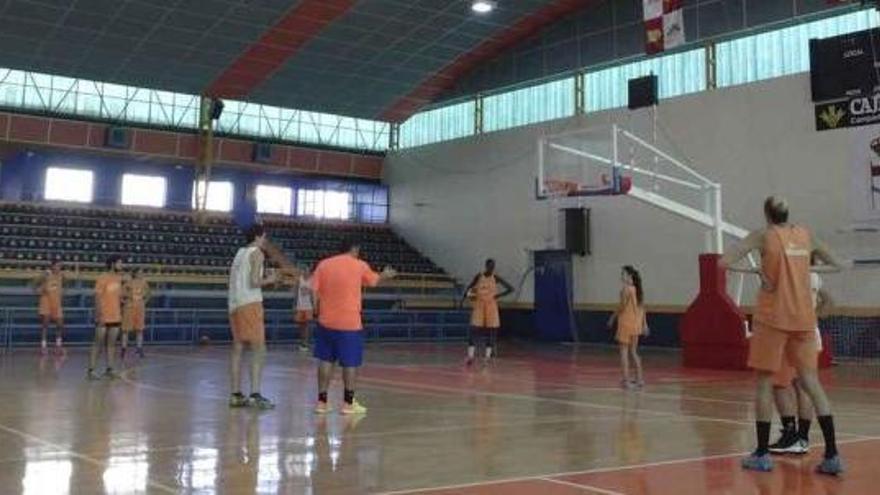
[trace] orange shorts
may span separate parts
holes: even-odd
[[[63,312],[60,300],[53,298],[45,297],[41,297],[39,301],[39,307],[38,314],[40,316],[59,323],[63,321]]]
[[[500,327],[500,316],[497,302],[493,301],[485,301],[475,300],[470,323],[472,327],[496,329]]]
[[[264,308],[261,302],[255,302],[238,307],[230,313],[230,325],[234,341],[239,342],[253,344],[261,344],[265,342]]]
[[[306,323],[312,321],[314,318],[314,314],[313,310],[296,310],[294,318],[295,322],[300,323]]]
[[[767,326],[756,322],[753,334],[750,339],[748,365],[753,369],[775,373],[783,369],[784,365],[788,364],[795,369],[816,369],[818,352],[814,330],[802,331],[786,331]]]
[[[630,345],[638,341],[639,333],[632,333],[622,332],[618,330],[615,336],[616,340],[619,344],[626,345]]]
[[[138,306],[140,307],[126,307],[123,311],[122,331],[126,332],[135,331],[143,331],[145,328],[145,308]]]

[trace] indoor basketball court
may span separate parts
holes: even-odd
[[[30,495],[102,494],[651,495],[872,495],[880,441],[880,88],[875,47],[880,41],[880,3],[860,1],[462,0],[79,1],[14,0],[0,3],[0,484],[2,493]]]

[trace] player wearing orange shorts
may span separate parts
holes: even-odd
[[[62,342],[64,329],[62,308],[64,275],[60,260],[54,260],[47,271],[40,275],[34,283],[35,290],[39,295],[39,303],[38,312],[41,324],[41,353],[47,354],[47,341],[49,324],[54,322],[56,329],[55,349],[58,354],[63,353]]]
[[[810,261],[812,252],[829,266],[813,267],[813,271],[837,271],[848,265],[836,259],[823,243],[814,238],[806,228],[788,223],[789,211],[786,201],[770,196],[764,203],[764,213],[767,224],[765,228],[751,233],[721,259],[721,266],[726,268],[736,263],[753,251],[760,251],[762,282],[754,318],[754,331],[750,341],[748,365],[757,371],[756,420],[757,450],[741,462],[744,469],[762,471],[772,471],[773,463],[769,455],[769,441],[773,402],[772,386],[773,376],[783,365],[785,356],[796,369],[800,385],[812,401],[825,441],[825,457],[817,468],[818,473],[836,475],[844,470],[837,448],[834,424],[830,403],[818,378],[816,341],[814,336],[817,320],[810,290]]]
[[[609,327],[617,323],[615,338],[618,343],[623,378],[621,384],[625,388],[640,388],[644,386],[643,368],[638,351],[639,337],[646,332],[647,326],[641,275],[633,266],[627,265],[622,268],[621,278],[623,285],[620,295],[620,301],[618,309],[612,314],[609,320]],[[635,379],[632,379],[630,372],[630,357],[635,365]]]
[[[230,272],[228,298],[229,318],[233,339],[231,355],[230,377],[232,394],[229,403],[231,407],[253,406],[262,409],[275,408],[274,404],[260,393],[262,374],[266,354],[264,313],[262,288],[275,284],[277,279],[274,274],[266,276],[264,272],[265,255],[262,250],[266,237],[263,226],[258,223],[247,228],[245,233],[246,245],[238,250],[231,266]],[[241,391],[241,361],[245,344],[251,348],[251,394],[246,398]]]
[[[311,327],[312,320],[314,319],[314,298],[311,286],[310,275],[306,268],[301,275],[296,286],[297,297],[295,304],[295,313],[294,317],[295,323],[300,327],[300,337],[299,350],[305,352],[309,350]]]
[[[774,399],[780,418],[782,426],[781,435],[777,441],[769,446],[770,452],[774,454],[806,454],[809,450],[809,435],[812,419],[812,404],[797,380],[796,369],[785,359],[782,368],[773,376],[773,387]],[[818,315],[822,313],[831,302],[826,292],[822,290],[822,279],[817,273],[810,273],[810,283],[814,306]],[[821,334],[817,326],[814,333],[817,345],[817,359],[822,350]]]
[[[123,311],[121,357],[125,358],[130,333],[135,332],[137,356],[144,358],[143,339],[145,328],[145,319],[146,303],[150,296],[150,287],[148,282],[143,276],[140,268],[135,268],[130,277],[126,279],[123,285],[123,292],[124,296]]]
[[[115,343],[119,332],[122,319],[122,273],[123,265],[121,259],[117,256],[111,256],[107,262],[107,271],[98,276],[95,283],[94,293],[96,325],[95,335],[90,354],[88,373],[88,379],[95,379],[99,378],[95,371],[98,358],[102,352],[106,352],[106,369],[105,376],[112,379],[119,377],[114,370],[115,356]]]
[[[513,292],[513,287],[506,281],[495,273],[496,266],[494,259],[487,259],[484,266],[484,271],[476,275],[465,290],[464,297],[473,296],[473,301],[466,361],[467,366],[473,364],[476,352],[476,333],[481,333],[485,338],[484,358],[487,362],[492,358],[494,344],[497,338],[497,333],[500,328],[500,314],[497,300]],[[504,289],[500,294],[498,291],[498,284],[502,285]]]

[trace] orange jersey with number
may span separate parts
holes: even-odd
[[[147,281],[141,278],[129,280],[125,285],[125,303],[126,307],[133,307],[142,308],[144,307],[149,288]]]
[[[473,290],[476,300],[482,302],[494,301],[497,294],[497,283],[495,275],[487,275],[481,273]]]
[[[810,233],[807,229],[796,226],[772,226],[765,231],[762,253],[762,271],[767,282],[766,287],[761,288],[757,302],[756,322],[777,329],[791,331],[814,331],[817,324],[810,281],[810,261],[812,249],[812,242]]]

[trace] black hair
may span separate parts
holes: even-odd
[[[339,253],[347,253],[351,251],[356,248],[360,248],[360,242],[354,239],[346,238],[339,241]]]
[[[257,223],[250,226],[245,230],[245,237],[247,244],[253,243],[255,239],[265,234],[265,230],[262,224]]]
[[[50,260],[50,267],[53,267],[60,264],[62,260],[59,258],[55,258]]]
[[[783,224],[788,222],[789,215],[789,211],[787,203],[785,200],[774,196],[769,196],[764,203],[764,211],[766,219],[771,223],[775,225]]]
[[[625,265],[623,269],[626,274],[629,275],[633,282],[636,292],[636,296],[638,304],[641,305],[644,303],[644,295],[641,276],[638,270],[636,270],[633,266],[629,265]]]
[[[107,258],[106,265],[108,269],[112,269],[116,263],[122,259],[121,256],[117,255],[111,255],[111,256]]]

